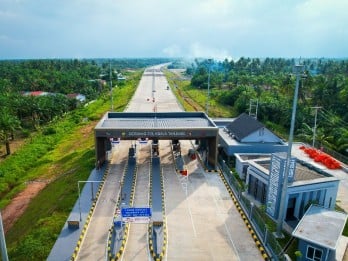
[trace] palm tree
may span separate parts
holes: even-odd
[[[302,124],[301,128],[296,132],[298,132],[297,137],[303,140],[309,144],[313,137],[313,131],[312,127],[311,127],[306,123],[302,123]]]
[[[317,142],[325,147],[328,147],[332,149],[335,149],[334,142],[334,136],[332,134],[326,133],[325,134],[325,130],[322,128],[318,128],[316,132],[317,132],[316,136],[316,140]]]
[[[0,137],[1,141],[5,143],[6,149],[6,155],[10,155],[11,154],[10,145],[10,139],[13,138],[14,132],[15,130],[20,128],[20,122],[16,116],[12,115],[9,111],[5,109],[0,112]]]
[[[346,129],[340,128],[341,131],[340,136],[336,141],[337,147],[337,149],[339,152],[344,154],[347,155],[348,149],[348,129]]]

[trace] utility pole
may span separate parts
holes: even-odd
[[[296,83],[293,101],[292,113],[290,131],[289,135],[288,148],[286,162],[285,170],[283,180],[282,191],[280,200],[280,204],[278,216],[277,223],[276,237],[281,238],[283,237],[282,232],[282,230],[283,226],[282,226],[285,215],[285,211],[287,204],[286,200],[287,196],[288,178],[290,168],[292,147],[293,137],[295,122],[296,111],[297,107],[298,93],[299,86],[301,75],[302,75],[303,65],[297,65],[295,66],[296,78]]]
[[[210,80],[211,64],[211,59],[208,59],[208,85],[207,94],[206,109],[206,113],[208,117],[209,111],[209,106],[210,90]]]
[[[252,99],[250,100],[249,111],[249,116],[254,117],[256,119],[257,119],[258,107],[258,99],[254,100],[256,99]]]
[[[1,212],[0,213],[0,241],[1,253],[1,257],[3,261],[7,261],[9,260],[8,257],[5,238],[4,232],[2,219]]]
[[[110,88],[111,102],[111,111],[113,111],[113,99],[112,84],[112,75],[111,64],[111,60],[109,65],[110,69]]]
[[[315,118],[314,123],[313,134],[313,138],[312,147],[316,146],[315,145],[316,132],[317,124],[317,119],[318,109],[319,109],[323,108],[319,106],[315,106],[310,108],[315,109]]]

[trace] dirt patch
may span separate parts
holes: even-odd
[[[94,121],[89,124],[81,128],[80,129],[80,133],[84,136],[82,137],[87,137],[92,131],[93,133],[94,128],[97,123],[97,121]]]
[[[25,144],[25,139],[19,139],[21,138],[10,141],[10,146],[11,154],[15,152]],[[6,148],[4,144],[1,144],[0,147],[0,162],[4,160],[5,158],[10,156],[11,155],[6,155]]]
[[[28,183],[27,187],[14,198],[12,199],[10,204],[5,207],[2,211],[2,215],[4,228],[4,231],[6,234],[9,230],[18,219],[25,211],[28,206],[31,199],[35,197],[48,183],[49,182],[41,181],[34,181],[29,183]]]
[[[2,215],[4,228],[4,232],[7,233],[13,225],[21,216],[27,208],[31,200],[49,183],[53,181],[57,178],[63,175],[72,173],[77,169],[74,169],[60,175],[56,173],[59,165],[52,164],[48,171],[51,173],[49,180],[39,178],[36,180],[28,182],[26,188],[11,200],[10,204],[5,207],[2,211]],[[79,130],[83,139],[89,138],[88,136],[93,130],[96,122],[92,122],[92,123],[85,126]],[[11,141],[11,151],[12,153],[19,149],[25,142],[23,138],[22,140]],[[0,150],[0,163],[3,158],[1,155],[5,153],[5,151],[2,151],[3,147]],[[80,143],[76,142],[72,145],[77,148]]]

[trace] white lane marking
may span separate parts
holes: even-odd
[[[228,238],[231,243],[233,249],[238,259],[239,261],[240,259],[240,258],[236,247],[234,243],[230,232],[228,228],[225,221],[224,223],[225,231],[226,231]],[[217,196],[221,201],[222,200],[220,196],[218,195],[216,196],[212,195],[210,196],[212,197],[217,210],[220,210],[218,205],[217,198],[216,200]],[[205,172],[204,175],[205,180],[206,178],[206,183],[209,185],[211,185],[208,178],[207,177]],[[221,213],[217,211],[217,216],[218,216],[224,213],[222,211]]]
[[[197,234],[193,219],[193,218],[190,206],[189,201],[187,197],[187,193],[186,195],[186,199],[185,200],[187,204],[188,209],[190,217],[193,230],[195,238],[196,236],[197,238]]]

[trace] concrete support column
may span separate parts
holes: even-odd
[[[98,163],[103,164],[105,162],[106,158],[106,144],[107,140],[108,139],[104,138],[97,137],[96,140],[96,162],[100,162]]]
[[[318,191],[316,190],[314,191],[313,191],[311,200],[314,201],[318,200],[317,199],[317,195]]]
[[[305,208],[309,200],[308,198],[309,192],[304,192],[303,195],[303,209],[301,209],[302,215],[305,213]]]
[[[208,139],[208,145],[207,143],[208,153],[208,161],[209,165],[210,165],[215,169],[216,169],[217,163],[217,156],[218,152],[217,148],[218,146],[217,141],[217,137],[212,138]]]
[[[325,198],[326,194],[326,190],[321,190],[319,201],[319,204],[324,205]]]
[[[296,198],[294,213],[294,216],[299,219],[300,219],[300,210],[302,198],[302,193],[299,193]]]

